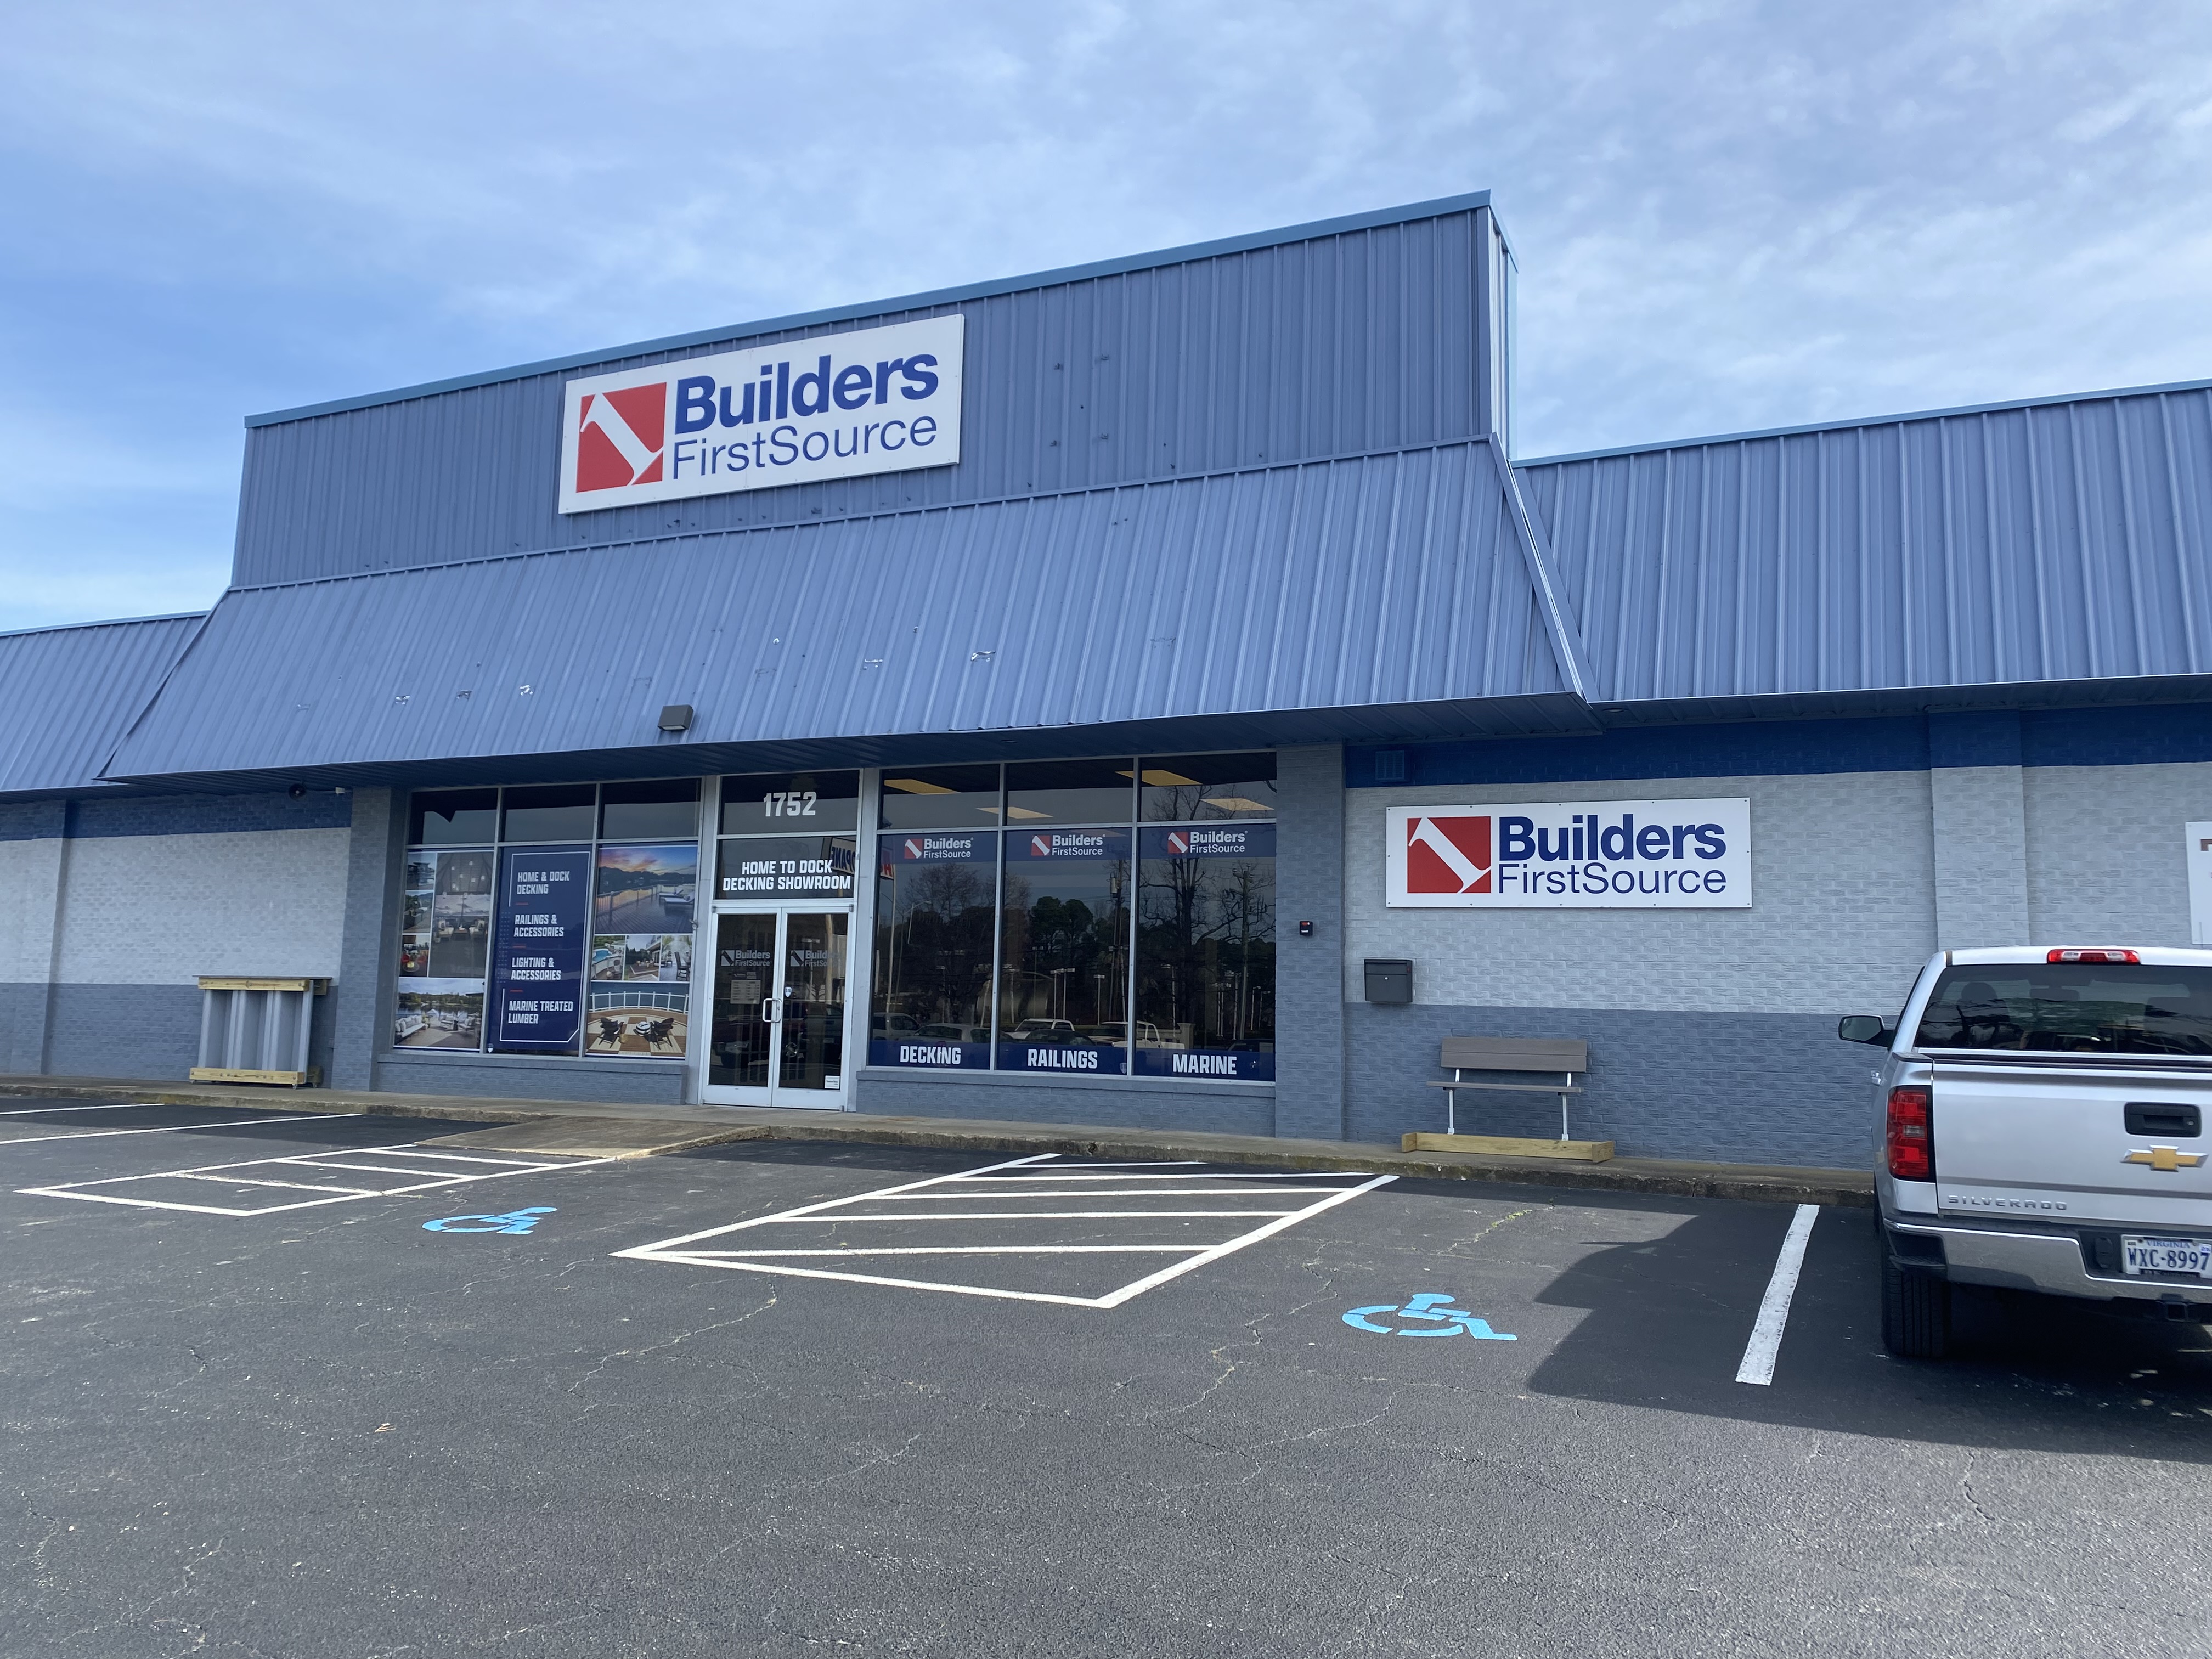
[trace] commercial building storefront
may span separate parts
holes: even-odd
[[[193,1062],[201,975],[317,976],[316,1063],[345,1087],[1186,1127],[1373,1140],[1442,1125],[1434,1061],[1443,1035],[1583,1038],[1592,1056],[1579,1127],[1646,1154],[1846,1165],[1863,1159],[1862,1066],[1832,1036],[1835,1013],[1890,1006],[1935,948],[2029,939],[2185,943],[2212,917],[2212,390],[2176,386],[1529,461],[1511,453],[1510,250],[1482,195],[1035,276],[752,325],[253,419],[233,586],[210,614],[0,637],[0,672],[29,734],[0,765],[7,1070],[177,1078]],[[1410,963],[1410,1000],[1369,1000],[1369,961]],[[1509,1103],[1485,1127],[1542,1133]]]

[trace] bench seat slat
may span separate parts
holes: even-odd
[[[1428,1086],[1450,1090],[1480,1090],[1536,1092],[1547,1095],[1577,1094],[1584,1091],[1579,1085],[1542,1085],[1443,1080],[1428,1080]]]
[[[1447,1036],[1442,1040],[1441,1064],[1445,1069],[1464,1070],[1582,1073],[1588,1069],[1588,1043],[1583,1041]]]

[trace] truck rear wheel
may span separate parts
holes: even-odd
[[[1881,1253],[1882,1337],[1886,1350],[1894,1357],[1940,1360],[1948,1353],[1950,1328],[1950,1284],[1938,1274],[1899,1265],[1889,1250],[1887,1230],[1877,1226]]]

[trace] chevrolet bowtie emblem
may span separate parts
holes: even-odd
[[[2203,1154],[2183,1152],[2173,1147],[2159,1146],[2151,1149],[2133,1151],[2126,1155],[2123,1161],[2134,1164],[2142,1164],[2161,1172],[2196,1167],[2204,1162]]]

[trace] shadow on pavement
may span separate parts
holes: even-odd
[[[1824,1209],[1814,1228],[1771,1387],[1733,1381],[1791,1212],[1785,1206],[1695,1206],[1680,1227],[1652,1243],[1602,1248],[1565,1270],[1535,1300],[1589,1313],[1537,1366],[1529,1386],[1543,1394],[1925,1443],[2212,1462],[2212,1329],[2113,1313],[2097,1304],[1972,1290],[1955,1292],[1954,1358],[1939,1363],[1892,1359],[1881,1348],[1872,1212]]]

